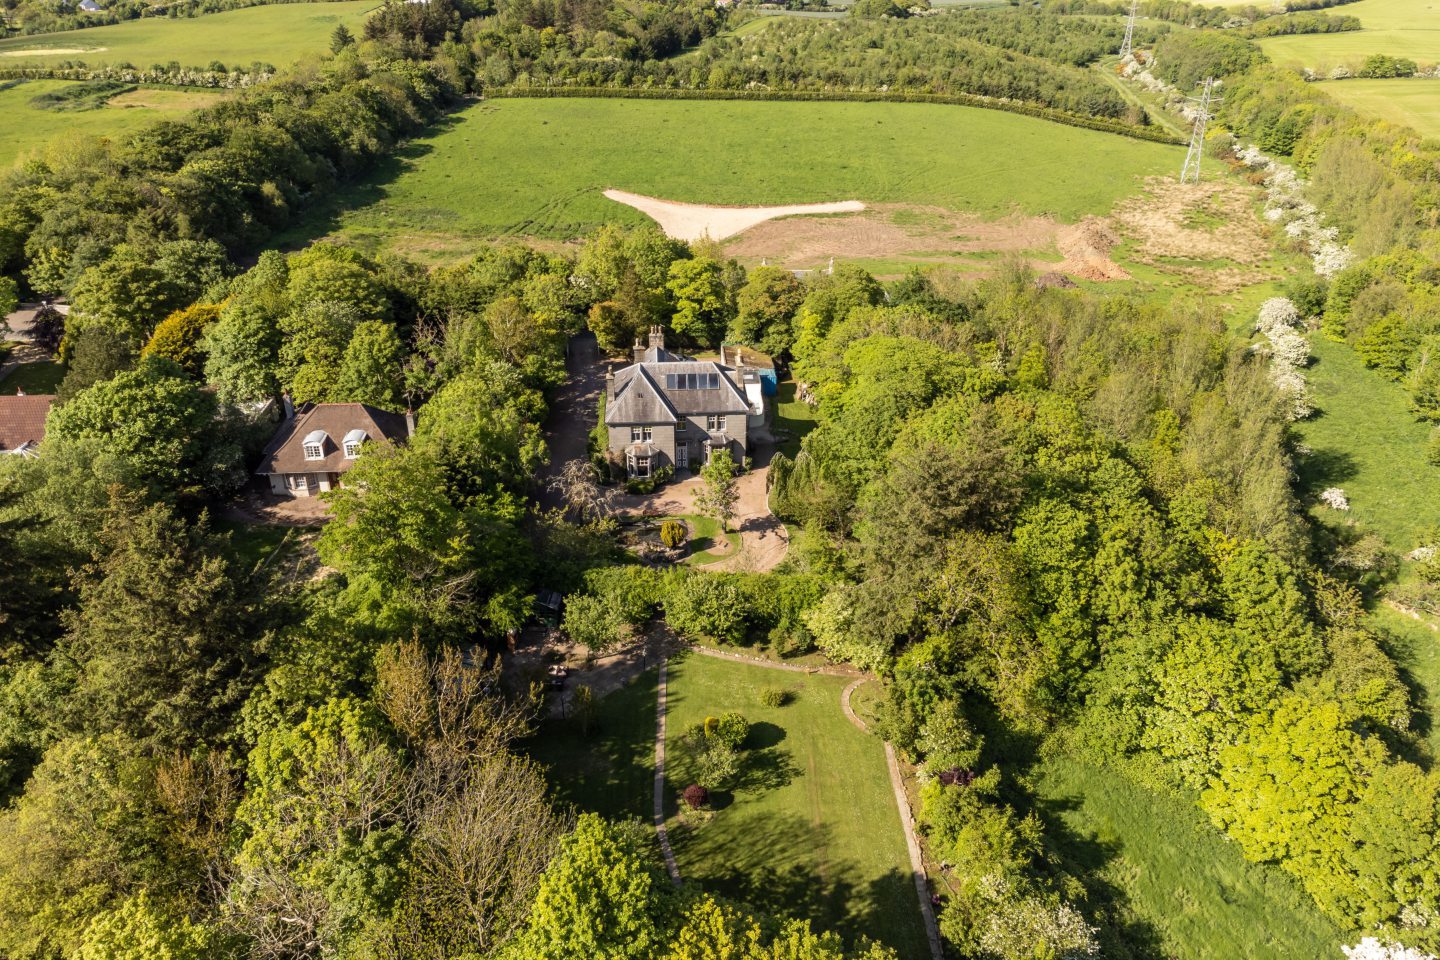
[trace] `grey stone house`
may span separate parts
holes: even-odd
[[[648,345],[635,344],[634,363],[607,374],[605,417],[610,458],[624,465],[628,477],[646,478],[667,465],[678,471],[699,470],[715,451],[728,450],[738,465],[748,453],[752,422],[764,413],[758,387],[748,393],[744,370],[714,361],[701,361],[670,352],[665,348],[663,327],[651,327]]]

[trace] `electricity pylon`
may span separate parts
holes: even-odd
[[[1138,0],[1132,0],[1121,47],[1119,53],[1121,60],[1133,52],[1133,35],[1138,6]]]
[[[1188,99],[1196,101],[1198,105],[1189,146],[1180,177],[1180,183],[1198,183],[1200,178],[1200,166],[1207,123],[1210,118],[1210,109],[1213,104],[1220,102],[1221,98],[1212,96],[1216,81],[1212,78],[1206,78],[1200,97]]]

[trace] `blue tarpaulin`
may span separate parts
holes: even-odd
[[[758,370],[762,389],[762,396],[775,396],[778,391],[778,377],[774,369],[762,369]]]

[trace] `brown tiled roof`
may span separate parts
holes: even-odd
[[[358,403],[321,403],[301,407],[293,418],[283,422],[262,455],[256,474],[261,475],[303,473],[342,473],[356,462],[344,456],[343,444],[346,436],[356,430],[362,431],[370,441],[389,442],[406,439],[408,429],[404,415],[391,413]],[[318,433],[324,434],[323,451],[325,455],[321,460],[306,460],[303,449],[305,438]]]
[[[0,451],[13,451],[27,444],[36,445],[43,440],[47,415],[55,398],[53,395],[0,396]]]

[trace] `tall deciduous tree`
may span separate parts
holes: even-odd
[[[696,499],[696,506],[719,522],[723,530],[729,530],[729,525],[734,516],[738,498],[737,467],[729,450],[720,450],[712,453],[708,461],[700,470],[704,488]]]

